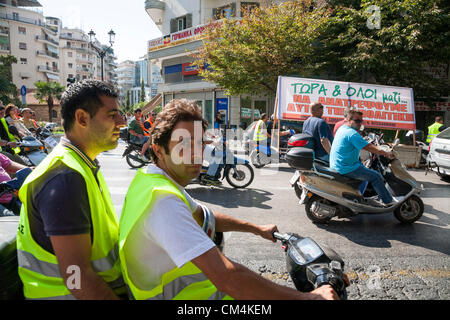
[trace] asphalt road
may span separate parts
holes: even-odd
[[[450,299],[450,182],[443,181],[433,173],[426,175],[423,170],[410,170],[411,174],[425,186],[422,196],[425,206],[425,212],[422,218],[412,225],[401,225],[393,214],[371,215],[364,215],[343,219],[335,219],[325,225],[315,225],[306,216],[304,206],[300,206],[293,190],[288,183],[294,171],[286,164],[282,164],[278,170],[255,169],[255,179],[249,188],[241,190],[233,189],[225,180],[220,187],[208,187],[197,185],[188,185],[187,190],[195,199],[220,212],[258,224],[276,224],[281,232],[293,232],[312,238],[320,244],[333,248],[341,255],[346,263],[345,269],[351,281],[351,285],[348,289],[350,299],[378,299],[407,300]],[[284,254],[279,243],[273,243],[251,234],[233,232],[225,235],[226,242],[224,252],[227,257],[246,266],[264,276],[277,282],[293,287],[286,270]],[[99,158],[102,172],[109,187],[116,210],[119,215],[123,204],[127,189],[136,171],[129,168],[125,160],[121,155],[124,145],[121,141],[117,149],[101,154]]]

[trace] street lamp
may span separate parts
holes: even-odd
[[[94,45],[95,36],[95,32],[91,29],[89,33],[88,32],[91,47],[95,49],[101,59],[101,80],[104,81],[104,58],[107,52],[107,49],[111,48],[113,46],[115,39],[115,32],[111,29],[109,33],[108,31],[110,47],[109,45],[109,47],[105,49],[99,48],[98,47]]]

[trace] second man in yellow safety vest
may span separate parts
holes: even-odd
[[[426,142],[429,143],[445,128],[444,125],[444,121],[442,116],[436,116],[435,119],[435,123],[429,126],[428,129],[428,133]]]
[[[308,293],[302,293],[294,289],[275,284],[240,264],[229,259],[220,251],[211,238],[218,232],[236,231],[253,233],[271,241],[275,241],[272,234],[277,229],[275,225],[260,226],[215,212],[211,215],[205,215],[209,210],[192,199],[186,191],[185,186],[201,172],[204,143],[203,137],[206,123],[202,118],[201,109],[192,101],[182,99],[169,102],[157,116],[152,131],[152,146],[151,153],[154,163],[145,170],[139,170],[128,190],[120,219],[119,251],[124,279],[127,285],[130,298],[137,299],[175,299],[196,300],[221,299],[337,299],[336,295],[330,286],[325,286]],[[205,219],[216,221],[212,224]]]

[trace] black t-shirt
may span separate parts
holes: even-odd
[[[90,207],[86,186],[86,182],[81,174],[61,163],[42,178],[29,186],[28,199],[30,204],[28,218],[32,237],[42,248],[54,255],[54,251],[51,243],[50,236],[85,234],[91,234],[91,243],[93,240],[93,234]]]

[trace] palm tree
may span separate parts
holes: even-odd
[[[36,89],[34,97],[42,102],[46,101],[48,106],[49,117],[49,121],[52,122],[52,114],[54,103],[55,98],[59,100],[61,99],[61,96],[65,89],[66,88],[57,82],[49,82],[39,81],[35,83]]]

